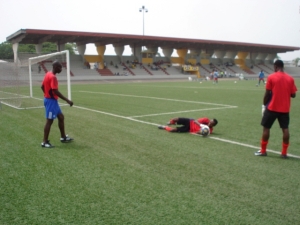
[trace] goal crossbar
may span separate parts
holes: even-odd
[[[70,61],[69,50],[65,50],[63,51],[57,52],[39,56],[29,58],[28,60],[29,68],[29,79],[30,91],[30,95],[31,99],[33,97],[32,84],[32,70],[31,65],[42,61],[52,57],[64,54],[66,54],[66,58],[67,68],[66,66],[67,73],[67,77],[68,95],[68,99],[72,100],[71,99],[71,81],[70,76],[71,78],[70,71]]]

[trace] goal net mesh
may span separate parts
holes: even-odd
[[[70,78],[68,78],[68,73],[70,66],[67,51],[41,55],[26,53],[18,53],[18,60],[16,63],[4,61],[0,61],[0,102],[4,105],[19,109],[43,108],[43,93],[41,89],[41,84],[44,77],[45,73],[52,70],[52,63],[56,60],[62,63],[63,69],[61,73],[56,75],[60,84],[59,87],[60,91],[64,93],[68,93],[68,97],[70,98]]]

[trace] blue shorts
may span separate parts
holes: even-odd
[[[53,119],[57,118],[57,115],[62,113],[62,112],[59,105],[57,100],[56,99],[44,98],[45,113],[45,117],[48,119]]]

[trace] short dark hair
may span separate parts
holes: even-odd
[[[53,67],[58,65],[62,66],[62,65],[58,60],[54,60],[56,61],[53,61],[52,65]]]
[[[274,66],[275,65],[280,68],[284,68],[284,64],[282,60],[277,60],[274,62]]]
[[[213,119],[213,120],[215,124],[214,126],[216,126],[218,124],[218,120],[214,118]]]

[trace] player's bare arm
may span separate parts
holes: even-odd
[[[263,104],[265,105],[270,101],[271,95],[271,91],[270,90],[266,90],[263,100]]]
[[[67,98],[62,94],[60,93],[58,89],[54,89],[53,92],[60,98],[65,101],[71,106],[73,105],[73,102]]]

